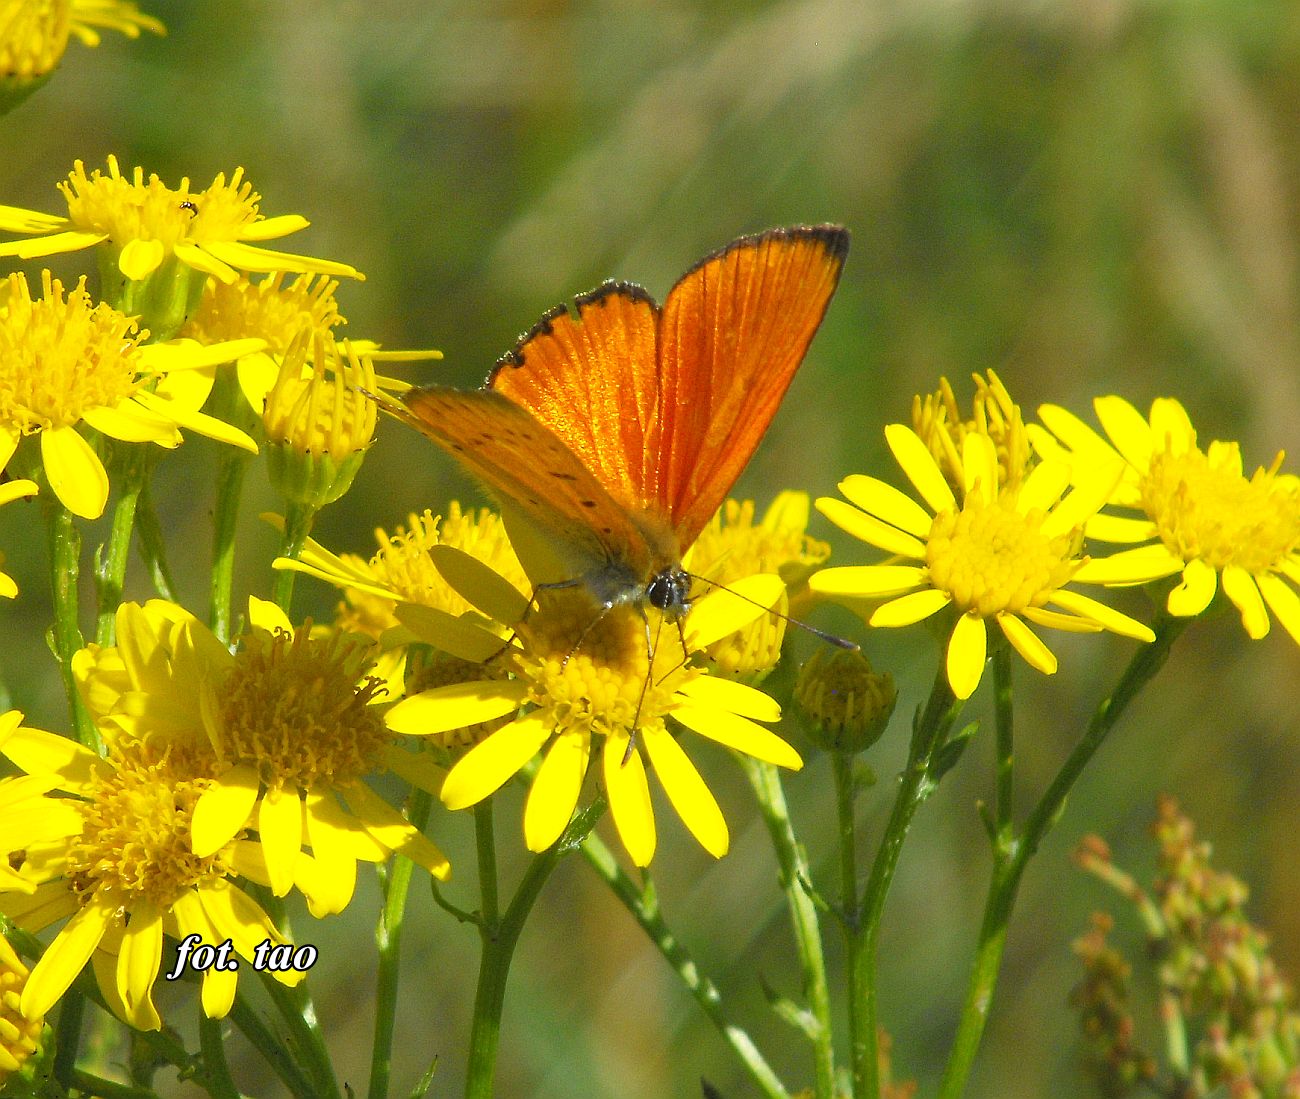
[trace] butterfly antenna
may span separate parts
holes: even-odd
[[[721,584],[699,575],[688,573],[692,580],[698,581],[727,592],[739,599],[761,608],[770,614],[806,631],[824,642],[845,650],[853,652],[859,651],[860,647],[857,643],[830,633],[778,611],[725,585]]]
[[[650,635],[650,625],[644,607],[640,607],[644,625],[647,650],[647,669],[634,715],[628,744],[620,765],[626,766],[632,755],[636,742],[636,734],[639,724],[639,718],[653,672],[653,666],[664,621],[660,618],[653,642]]]

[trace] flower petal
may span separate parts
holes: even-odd
[[[25,260],[47,257],[51,255],[71,252],[94,246],[108,239],[107,234],[92,232],[68,231],[30,240],[7,242],[0,246],[0,257],[12,256]]]
[[[62,503],[72,512],[82,518],[95,519],[102,514],[108,497],[109,483],[104,466],[89,443],[71,426],[46,429],[40,432],[42,459],[51,487]]]
[[[722,710],[689,702],[678,702],[670,711],[671,716],[681,724],[704,737],[758,759],[794,770],[802,769],[803,761],[794,748],[778,735],[744,717]]]
[[[786,589],[779,576],[773,573],[760,573],[741,578],[724,587],[716,587],[695,602],[684,625],[688,649],[696,650],[704,648],[750,624],[779,602]]]
[[[987,504],[995,500],[999,490],[999,471],[996,447],[989,436],[979,433],[969,433],[962,439],[962,470],[964,498],[969,499],[974,496]]]
[[[781,711],[779,703],[764,692],[738,682],[711,675],[703,675],[692,679],[679,689],[678,694],[698,703],[724,710],[759,721],[771,722],[780,721]]]
[[[430,546],[427,553],[434,566],[451,587],[474,607],[496,621],[508,626],[516,623],[526,615],[531,602],[510,583],[489,567],[467,553],[449,545]]]
[[[532,758],[551,735],[551,727],[537,714],[530,714],[514,721],[493,733],[473,748],[454,765],[443,784],[441,799],[449,809],[461,809],[477,803],[494,792]]]
[[[266,861],[272,892],[276,896],[286,896],[293,887],[295,867],[301,852],[303,833],[303,809],[298,789],[276,785],[268,788],[261,801],[257,824]]]
[[[1228,565],[1223,569],[1222,582],[1224,592],[1237,607],[1241,614],[1243,628],[1251,639],[1261,639],[1269,633],[1271,622],[1262,595],[1252,575],[1238,565]]]
[[[1112,543],[1143,543],[1158,536],[1158,528],[1154,522],[1146,518],[1132,518],[1115,516],[1107,514],[1096,514],[1089,519],[1086,526],[1086,533],[1089,538]]]
[[[152,986],[159,972],[163,943],[163,927],[162,912],[157,905],[145,898],[131,903],[130,920],[122,939],[116,966],[116,985],[126,1013],[126,1021],[136,1029],[149,1031],[161,1029],[161,1019],[152,1000]]]
[[[204,911],[211,922],[217,942],[230,938],[235,951],[251,960],[261,942],[268,940],[278,945],[287,941],[258,904],[227,879],[207,879],[196,888]],[[295,985],[305,977],[305,973],[293,970],[287,971],[271,970],[272,977],[287,985]]]
[[[673,736],[660,726],[642,729],[641,737],[656,773],[673,807],[687,827],[705,849],[717,859],[725,855],[729,847],[729,830],[716,800],[692,763]]]
[[[393,611],[399,622],[423,641],[451,655],[473,663],[482,663],[490,657],[505,650],[508,644],[505,639],[480,625],[482,619],[475,613],[458,617],[436,608],[417,604],[398,602]],[[372,581],[365,584],[349,584],[363,591],[380,594],[372,588]],[[274,563],[275,568],[292,567],[281,563],[283,559]],[[381,593],[390,599],[394,596],[392,592]]]
[[[1192,558],[1183,568],[1182,583],[1170,592],[1167,604],[1168,613],[1178,617],[1193,617],[1203,612],[1214,598],[1218,583],[1216,570],[1200,558]]]
[[[1149,468],[1153,446],[1160,445],[1153,437],[1150,425],[1131,404],[1122,398],[1112,395],[1094,399],[1094,408],[1103,427],[1113,444],[1130,464],[1144,474]]]
[[[316,272],[341,277],[349,277],[364,281],[364,275],[352,266],[338,262],[275,251],[230,241],[216,241],[205,245],[208,252],[223,262],[248,272],[273,272],[280,271],[302,273]]]
[[[1073,579],[1081,583],[1092,583],[1116,586],[1141,584],[1168,576],[1185,568],[1183,560],[1171,552],[1163,543],[1157,542],[1100,558],[1089,559],[1074,575]]]
[[[178,446],[182,440],[176,425],[164,418],[148,411],[134,400],[126,400],[114,408],[104,407],[86,410],[82,418],[85,423],[96,430],[115,439],[128,442],[150,442],[170,448]]]
[[[926,445],[912,429],[902,424],[888,424],[885,429],[886,440],[895,458],[906,475],[935,514],[956,506],[956,500],[942,473]]]
[[[311,224],[304,216],[294,214],[260,218],[241,227],[239,231],[240,239],[246,241],[260,241],[282,237],[306,228]]]
[[[911,625],[930,617],[950,604],[951,598],[947,593],[936,589],[927,589],[910,594],[907,594],[883,604],[874,610],[868,620],[868,624],[879,627],[899,627]]]
[[[200,797],[195,806],[191,826],[192,837],[191,848],[198,857],[212,855],[237,835],[248,823],[256,802],[260,788],[260,780],[256,769],[252,765],[242,764],[233,767],[215,781]]]
[[[393,731],[409,735],[429,735],[451,731],[509,715],[517,711],[528,694],[528,685],[521,680],[510,681],[486,680],[433,688],[408,697],[389,710],[385,718],[387,726]]]
[[[946,658],[946,667],[949,683],[955,697],[960,700],[968,699],[974,692],[982,677],[987,654],[987,629],[983,619],[964,613],[959,616],[948,644]]]
[[[1005,613],[997,616],[997,621],[1005,636],[1015,649],[1030,666],[1046,675],[1054,674],[1058,667],[1058,660],[1045,643],[1018,618],[1011,614]]]
[[[591,738],[588,734],[566,733],[556,738],[533,779],[526,803],[523,823],[526,845],[530,851],[543,852],[559,839],[573,814],[587,769],[590,753]]]
[[[914,559],[922,559],[925,554],[925,545],[909,531],[902,530],[852,505],[831,497],[821,497],[816,502],[817,511],[847,533],[869,544],[884,550],[889,553]],[[927,516],[923,534],[931,528],[932,520]]]
[[[1300,596],[1281,579],[1272,574],[1262,573],[1255,578],[1260,591],[1269,607],[1282,625],[1296,642],[1300,644]]]
[[[657,840],[649,788],[640,752],[626,753],[627,737],[610,735],[605,739],[602,756],[604,781],[613,819],[621,841],[636,866],[646,867],[653,858]]]
[[[253,454],[258,454],[258,447],[255,441],[243,431],[217,418],[188,409],[181,404],[143,390],[136,393],[135,400],[146,409],[166,418],[181,426],[218,441],[232,445]]]
[[[235,269],[207,251],[190,242],[181,241],[175,244],[174,253],[179,260],[189,266],[213,277],[227,285],[237,282],[239,278],[239,272]]]
[[[824,569],[809,578],[809,584],[812,590],[825,595],[867,598],[882,598],[893,597],[913,592],[927,583],[928,571],[921,566],[901,565],[870,565],[866,566],[843,566]]]
[[[342,791],[353,814],[362,824],[371,838],[388,849],[409,859],[423,867],[440,880],[447,880],[450,875],[450,863],[442,851],[396,809],[377,795],[364,782],[356,781]]]
[[[1047,601],[1070,612],[1095,621],[1106,629],[1119,635],[1146,642],[1153,642],[1155,635],[1148,626],[1079,592],[1057,589]]]
[[[59,933],[33,968],[24,987],[20,1004],[21,1013],[30,1018],[47,1014],[80,973],[102,939],[117,911],[117,905],[96,895],[78,910]]]
[[[908,533],[918,538],[926,537],[933,522],[932,517],[910,497],[888,483],[873,477],[854,473],[841,481],[838,486],[845,497],[864,511],[901,531]]]

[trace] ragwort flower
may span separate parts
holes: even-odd
[[[186,267],[226,282],[237,280],[239,271],[317,272],[345,277],[363,278],[355,268],[338,262],[268,250],[257,245],[303,229],[310,223],[299,214],[266,217],[259,212],[260,197],[243,178],[243,168],[237,168],[228,181],[222,172],[207,189],[191,191],[188,177],[176,188],[167,187],[154,173],[145,181],[143,169],[136,167],[129,178],[121,173],[116,157],[108,156],[108,174],[96,169],[88,175],[79,159],[67,181],[58,185],[69,207],[66,217],[11,207],[0,207],[0,230],[27,235],[27,239],[0,244],[0,256],[14,256],[26,260],[107,244],[114,254],[114,266],[126,280],[144,281],[172,257]]]
[[[32,299],[25,276],[13,273],[0,286],[0,469],[9,463],[22,436],[39,433],[43,465],[52,490],[70,511],[87,519],[100,516],[108,499],[108,476],[98,455],[76,428],[81,422],[109,437],[126,442],[153,442],[172,449],[181,443],[181,426],[257,453],[257,446],[244,432],[199,411],[212,384],[202,370],[260,346],[258,341],[239,341],[204,347],[190,341],[146,345],[132,320],[104,303],[93,304],[82,280],[65,296],[62,284],[46,271],[42,277],[43,297]]]
[[[781,708],[763,692],[708,674],[689,658],[763,611],[720,589],[697,601],[681,632],[652,613],[649,622],[629,605],[601,613],[582,588],[541,592],[538,609],[528,614],[529,602],[513,585],[472,558],[446,546],[431,549],[435,561],[467,599],[503,626],[514,625],[516,643],[506,648],[496,634],[480,628],[477,643],[467,636],[472,627],[461,618],[444,634],[432,630],[424,639],[452,654],[479,661],[495,651],[515,678],[488,678],[431,689],[402,700],[386,715],[390,729],[414,735],[431,735],[516,714],[465,754],[450,770],[440,792],[443,803],[454,810],[474,805],[492,794],[544,749],[544,756],[532,780],[524,815],[525,842],[530,850],[542,851],[558,840],[573,813],[594,753],[620,839],[637,866],[649,865],[657,840],[646,767],[650,763],[674,809],[702,846],[717,858],[726,853],[730,837],[721,810],[667,721],[761,760],[794,769],[802,767],[800,756],[783,740],[757,723],[779,720]],[[779,578],[767,574],[732,586],[765,606],[772,606],[781,591]]]
[[[30,973],[7,940],[0,936],[0,1089],[14,1072],[19,1071],[37,1049],[43,1024],[43,1016],[39,1014],[29,1015],[21,1010],[21,997]],[[0,814],[4,811],[0,802]]]
[[[159,21],[140,12],[135,4],[119,0],[0,0],[0,82],[23,78],[31,79],[45,76],[56,66],[64,54],[70,36],[74,36],[86,46],[97,46],[101,40],[96,28],[112,29],[135,39],[143,29],[162,35],[166,30]]]
[[[372,647],[360,637],[313,636],[307,627],[293,628],[277,607],[259,600],[249,602],[252,626],[233,655],[197,618],[174,604],[156,600],[143,605],[123,604],[117,615],[117,646],[105,649],[92,645],[76,654],[73,669],[89,709],[110,743],[125,739],[146,752],[184,753],[189,770],[210,780],[194,808],[193,849],[197,857],[210,857],[246,829],[255,829],[272,892],[283,897],[297,884],[317,916],[342,910],[353,896],[357,860],[380,862],[397,850],[441,878],[450,873],[447,861],[438,849],[366,784],[363,777],[385,766],[415,784],[435,787],[441,777],[422,760],[397,746],[372,704],[379,683],[367,675]]]
[[[1018,489],[1000,489],[998,453],[991,438],[976,431],[965,436],[962,447],[963,495],[959,502],[929,448],[911,428],[895,423],[885,429],[892,453],[933,514],[887,483],[862,475],[849,476],[838,486],[851,503],[829,498],[818,499],[817,508],[840,528],[892,554],[917,563],[831,568],[818,573],[809,581],[814,590],[831,596],[885,600],[867,618],[872,626],[909,626],[951,606],[959,613],[947,646],[946,671],[955,697],[969,698],[981,679],[987,651],[987,621],[993,619],[1014,648],[1032,666],[1047,675],[1056,672],[1057,658],[1026,623],[1081,632],[1109,631],[1148,642],[1155,636],[1146,626],[1067,587],[1087,561],[1080,553],[1083,525],[1103,505],[1120,470],[1114,463],[1093,470],[1093,480],[1066,495],[1070,469],[1057,462],[1036,465]]]
[[[1030,471],[1034,461],[1029,435],[1019,408],[996,373],[989,369],[987,378],[972,374],[976,389],[969,420],[962,416],[953,390],[946,377],[941,379],[937,393],[913,397],[912,427],[926,445],[953,491],[960,492],[963,482],[962,442],[969,433],[984,435],[994,442],[998,460],[998,487],[1018,488]]]
[[[1100,515],[1088,523],[1088,537],[1113,543],[1140,544],[1086,565],[1078,579],[1109,584],[1140,584],[1181,573],[1181,582],[1168,593],[1167,612],[1176,617],[1197,616],[1208,607],[1220,587],[1237,608],[1247,635],[1256,640],[1270,632],[1269,610],[1300,644],[1300,598],[1293,585],[1300,585],[1300,477],[1281,472],[1284,453],[1246,478],[1238,443],[1214,441],[1204,451],[1198,446],[1196,432],[1182,404],[1171,398],[1156,399],[1147,418],[1122,398],[1111,396],[1096,399],[1095,408],[1109,442],[1067,411],[1047,404],[1039,414],[1056,439],[1039,432],[1034,439],[1046,452],[1059,454],[1077,470],[1122,456],[1126,471],[1110,501],[1120,507],[1141,511],[1146,518]]]
[[[192,934],[213,947],[230,939],[236,953],[252,962],[261,944],[281,945],[287,942],[260,907],[230,880],[237,874],[265,882],[267,878],[254,845],[229,841],[201,858],[190,850],[190,828],[195,805],[209,782],[177,769],[164,753],[151,762],[98,756],[68,738],[21,726],[22,715],[13,710],[0,719],[0,751],[46,789],[68,794],[0,800],[0,856],[12,872],[0,880],[0,911],[32,934],[62,920],[67,921],[29,974],[19,1004],[26,1017],[45,1015],[89,961],[107,1002],[123,1020],[140,1030],[157,1030],[162,1024],[151,995],[162,959],[165,933],[181,940]],[[208,1017],[223,1017],[233,1004],[238,970],[211,968],[204,973],[201,1002]],[[284,984],[296,984],[304,974],[292,970],[271,972]]]

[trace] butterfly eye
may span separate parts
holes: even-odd
[[[684,572],[675,570],[664,570],[655,575],[646,586],[645,598],[649,604],[659,610],[683,614],[688,607],[690,576]]]

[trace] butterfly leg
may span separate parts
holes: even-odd
[[[640,714],[653,672],[654,659],[657,651],[659,635],[662,628],[662,618],[660,618],[659,627],[652,643],[648,616],[643,605],[638,604],[644,626],[647,651],[647,669],[632,722],[628,744],[621,762],[621,766],[626,766],[635,748],[637,732]]]

